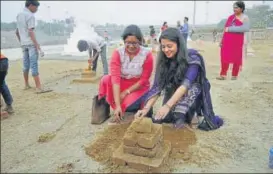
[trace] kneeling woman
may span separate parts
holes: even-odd
[[[143,38],[141,31],[138,26],[134,25],[129,25],[124,31],[123,35],[124,47],[119,48],[113,52],[112,57],[110,61],[110,75],[106,75],[101,79],[99,89],[99,95],[95,97],[93,103],[92,124],[99,124],[106,120],[109,116],[109,104],[113,110],[114,108],[114,118],[113,122],[118,122],[122,120],[124,112],[137,112],[140,108],[141,103],[143,99],[144,94],[147,93],[150,88],[150,84],[149,80],[153,69],[153,57],[151,51],[141,46]],[[96,105],[97,102],[97,108],[94,104]]]
[[[157,123],[172,122],[176,128],[182,128],[186,123],[190,123],[195,113],[204,115],[204,121],[199,126],[200,129],[207,130],[217,129],[223,124],[223,120],[219,117],[214,115],[210,94],[210,84],[206,77],[205,65],[202,56],[195,50],[192,49],[186,50],[185,42],[182,36],[176,28],[169,28],[162,32],[160,39],[160,43],[161,49],[158,56],[155,79],[153,86],[147,94],[146,103],[143,109],[138,111],[135,116],[138,117],[146,116],[148,112],[158,99],[162,91],[165,91],[163,102],[163,106],[161,107],[153,118],[153,121]]]

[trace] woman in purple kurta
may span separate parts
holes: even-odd
[[[163,91],[164,91],[163,105],[152,118],[153,122],[157,123],[170,122],[174,123],[174,127],[179,128],[184,127],[185,123],[190,124],[193,117],[196,113],[204,116],[203,122],[198,125],[198,128],[206,131],[216,129],[223,125],[223,120],[219,117],[215,115],[212,106],[210,92],[210,84],[206,77],[206,72],[203,58],[195,49],[186,49],[185,43],[184,39],[176,28],[169,28],[162,32],[160,39],[160,51],[158,55],[155,79],[153,86],[147,94],[144,107],[136,113],[135,117],[141,117],[146,116],[148,112],[153,106]]]

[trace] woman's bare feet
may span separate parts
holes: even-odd
[[[45,89],[41,88],[41,89],[36,88],[36,93],[39,94],[43,93],[52,92],[54,90],[50,89]]]

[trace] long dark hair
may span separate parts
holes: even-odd
[[[162,32],[162,33],[159,40],[160,44],[161,42],[162,39],[167,39],[176,43],[177,45],[177,52],[174,58],[170,59],[166,57],[166,56],[162,50],[162,46],[160,45],[160,50],[158,55],[157,62],[156,72],[159,84],[160,89],[171,89],[179,87],[184,79],[185,73],[187,69],[188,65],[188,55],[186,46],[184,38],[182,36],[177,28],[169,28]]]

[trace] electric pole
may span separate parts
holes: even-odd
[[[195,28],[195,24],[196,10],[196,0],[194,0],[194,6],[193,10],[194,8],[193,13],[193,28]]]
[[[206,1],[206,15],[205,24],[208,24],[209,10],[208,12],[209,5],[209,1]]]

